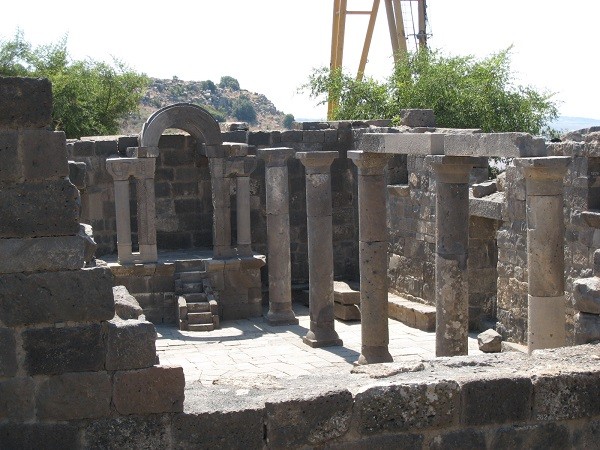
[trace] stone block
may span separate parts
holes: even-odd
[[[13,378],[0,381],[0,421],[8,420],[14,422],[24,422],[34,418],[34,396],[35,384],[32,378]]]
[[[369,388],[355,395],[353,426],[359,434],[366,435],[378,434],[385,432],[397,432],[412,431],[429,428],[436,428],[453,426],[458,423],[460,404],[459,386],[455,381],[417,382],[405,385],[377,386]]]
[[[51,84],[48,79],[42,78],[0,77],[0,129],[44,128],[50,125],[52,121],[52,111],[53,105]]]
[[[73,235],[77,234],[79,227],[80,206],[79,191],[69,180],[59,180],[40,183],[22,184],[0,189],[0,209],[3,215],[3,219],[0,223],[0,238],[12,238]]]
[[[173,419],[172,430],[172,438],[176,448],[212,448],[219,449],[224,448],[256,449],[264,447],[264,432],[263,409],[245,409],[240,411],[219,411],[196,414],[176,414]]]
[[[366,152],[415,155],[444,155],[444,135],[437,133],[368,133],[363,135],[359,145],[360,149]]]
[[[68,176],[69,172],[67,161],[66,140],[64,132],[56,132],[44,130],[21,130],[19,133],[19,146],[18,150],[21,158],[21,168],[24,181],[56,180]]]
[[[276,403],[266,402],[265,407],[266,440],[271,446],[279,448],[291,448],[307,446],[311,447],[320,445],[344,435],[348,431],[352,414],[352,406],[353,402],[352,395],[348,390],[343,389],[310,396],[300,399],[295,399]]]
[[[523,425],[515,425],[499,428],[494,434],[489,448],[493,450],[512,449],[552,449],[559,450],[568,448],[572,448],[570,444],[569,429],[565,426],[551,423],[549,424]]]
[[[15,376],[18,368],[16,353],[16,343],[13,331],[7,328],[0,328],[0,377],[8,377]],[[4,319],[2,315],[0,315],[0,320]]]
[[[402,125],[414,128],[415,127],[435,127],[435,117],[433,109],[401,109],[399,112],[400,121],[400,125]],[[376,126],[391,126],[391,122],[386,124],[380,124]]]
[[[546,156],[547,152],[544,139],[542,138],[536,138],[526,133],[508,132],[510,133],[486,133],[464,134],[450,134],[444,135],[444,154],[447,156],[455,156],[490,157],[494,156],[510,158]]]
[[[431,441],[428,448],[431,450],[478,450],[486,448],[486,440],[484,432],[474,429],[465,429],[436,435]]]
[[[399,321],[411,327],[426,331],[434,331],[436,322],[436,308],[430,305],[414,302],[392,294],[388,294],[388,313],[389,317]]]
[[[112,288],[115,304],[115,312],[118,317],[124,320],[131,319],[137,319],[144,313],[138,302],[128,291],[125,286],[115,286]]]
[[[497,186],[495,181],[487,181],[481,183],[473,184],[472,189],[473,197],[478,198],[489,196],[497,191]]]
[[[36,414],[38,419],[44,421],[61,421],[104,417],[110,415],[111,391],[110,375],[106,372],[84,372],[82,373],[66,373],[58,376],[50,377],[42,381],[37,389],[36,402]]]
[[[595,314],[589,314],[580,312],[575,315],[574,322],[574,328],[575,344],[584,344],[597,341],[600,341],[600,316]]]
[[[91,322],[111,319],[114,315],[114,301],[112,288],[113,276],[109,268],[99,267],[75,271],[45,272],[26,274],[10,274],[0,275],[0,316],[7,327],[45,323],[57,323],[70,321],[85,322]]]
[[[164,449],[171,448],[170,429],[170,417],[166,415],[147,415],[143,416],[123,416],[89,421],[83,430],[82,443],[81,448],[110,449]]]
[[[574,304],[573,306],[575,310],[591,314],[600,314],[600,277],[592,277],[590,278],[586,278],[578,279],[573,282],[573,292]]]
[[[359,307],[357,305],[349,304],[345,304],[334,302],[334,315],[336,319],[348,321],[353,321],[360,320],[361,316]]]
[[[502,336],[493,329],[489,329],[477,335],[479,350],[485,353],[496,353],[501,352],[502,348]]]
[[[106,369],[110,371],[148,368],[154,365],[156,361],[156,350],[155,343],[157,335],[153,324],[147,321],[133,320],[123,320],[116,318],[108,322]]]
[[[116,409],[120,414],[149,414],[169,412],[183,412],[183,406],[185,381],[182,367],[156,366],[144,369],[116,372],[113,379],[113,402]]]
[[[68,161],[68,165],[69,173],[68,172],[69,180],[80,190],[86,189],[86,178],[87,166],[85,162]]]
[[[597,374],[589,373],[560,373],[555,376],[539,376],[533,381],[534,397],[532,419],[542,421],[553,421],[584,418],[600,415],[600,385],[597,381]]]
[[[53,449],[57,450],[64,449],[72,449],[79,448],[79,430],[77,426],[73,424],[41,423],[21,423],[9,422],[0,425],[0,447],[4,449]]]
[[[530,378],[515,378],[506,378],[471,380],[464,383],[461,388],[462,408],[461,420],[463,424],[468,426],[528,421],[530,417],[531,399],[533,390]]]
[[[25,355],[25,369],[29,375],[52,375],[70,372],[101,371],[105,366],[105,353],[104,334],[100,323],[78,326],[57,328],[53,327],[27,329],[22,332],[23,348]]]

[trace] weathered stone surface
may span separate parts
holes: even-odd
[[[153,366],[156,361],[156,352],[155,341],[157,335],[153,324],[147,321],[133,320],[123,320],[116,318],[108,322],[106,369],[110,371],[115,370],[141,369]]]
[[[121,414],[148,414],[168,412],[183,412],[184,389],[185,383],[182,367],[156,366],[145,369],[115,372],[113,383],[113,402],[117,411]]]
[[[468,426],[525,421],[529,420],[531,407],[531,399],[533,390],[530,378],[491,378],[479,380],[469,380],[461,386],[462,408],[461,420],[463,424]]]
[[[16,343],[13,331],[9,329],[0,327],[0,377],[8,377],[13,376],[17,373]],[[0,315],[0,321],[4,318]]]
[[[68,161],[69,175],[68,173],[69,179],[79,190],[86,189],[86,174],[87,168],[86,163],[82,162],[72,161]]]
[[[371,448],[381,450],[411,450],[423,448],[424,436],[420,434],[403,433],[399,434],[393,434],[375,435],[361,439],[353,440],[349,442],[333,442],[327,445],[327,449],[344,450],[362,450]]]
[[[527,425],[523,425],[504,427],[496,431],[489,448],[495,450],[523,448],[522,449],[549,449],[559,450],[571,448],[569,440],[569,429],[564,426],[551,423],[549,424]]]
[[[353,427],[361,434],[377,434],[383,432],[389,432],[412,431],[427,428],[436,428],[455,425],[458,421],[460,404],[459,385],[453,381],[438,381],[430,384],[426,383],[371,387],[355,396]]]
[[[82,448],[113,449],[137,448],[152,449],[163,449],[170,448],[170,417],[166,415],[147,415],[143,416],[123,416],[92,421],[83,429]]]
[[[2,77],[0,80],[0,129],[37,128],[43,128],[50,125],[52,120],[52,93],[51,84],[48,79],[41,78]]]
[[[265,406],[266,416],[266,434],[267,442],[272,443],[278,447],[287,448],[306,446],[315,446],[322,445],[345,434],[348,430],[352,413],[352,394],[346,390],[339,390],[305,398],[273,403],[267,402]]]
[[[498,220],[502,220],[502,209],[505,202],[505,198],[504,194],[499,191],[483,198],[469,197],[469,212],[471,216],[481,217]]]
[[[574,281],[573,286],[574,309],[585,313],[594,314],[600,314],[600,277],[592,277],[588,278],[578,279]]]
[[[435,127],[435,117],[433,109],[401,109],[399,112],[400,124],[405,126],[412,127]],[[382,126],[390,126],[389,124],[387,125],[379,125]]]
[[[76,271],[45,272],[26,274],[10,274],[0,275],[0,316],[5,325],[12,326],[73,321],[79,322],[109,320],[114,316],[114,301],[112,292],[113,276],[109,268],[98,267]]]
[[[554,376],[546,376],[542,375],[533,380],[534,395],[533,400],[532,419],[540,421],[552,421],[593,417],[600,414],[600,385],[597,381],[597,374],[583,373],[564,373]]]
[[[494,353],[501,352],[502,348],[502,337],[499,333],[492,329],[488,329],[477,336],[478,340],[479,350],[486,353]]]
[[[465,429],[437,435],[430,441],[429,449],[434,450],[478,450],[486,448],[486,441],[484,433],[478,430],[470,429]]]
[[[411,327],[426,331],[435,331],[436,317],[436,307],[419,303],[408,300],[390,293],[388,296],[388,313],[389,317],[399,321]]]
[[[30,450],[39,449],[71,449],[78,448],[79,444],[79,431],[77,426],[72,424],[65,424],[19,423],[9,422],[0,425],[0,447],[8,449],[26,449]]]
[[[359,146],[360,149],[366,152],[415,155],[440,155],[444,154],[444,135],[439,133],[368,133],[363,136]]]
[[[34,393],[35,385],[33,379],[29,378],[12,378],[0,382],[0,421],[7,420],[17,422],[22,422],[33,419],[34,411]]]
[[[3,219],[0,223],[0,238],[11,238],[76,235],[79,229],[79,216],[80,212],[79,191],[69,180],[59,180],[40,183],[22,184],[0,189],[0,208],[3,212]]]
[[[600,316],[595,314],[589,314],[580,312],[575,315],[574,322],[574,328],[575,344],[583,344],[598,341],[600,340]]]
[[[105,347],[102,327],[99,323],[90,325],[56,328],[52,327],[29,329],[23,331],[22,336],[25,355],[25,368],[30,375],[52,375],[70,372],[101,371],[105,366]]]
[[[80,223],[80,229],[78,235],[80,237],[84,240],[84,260],[86,264],[90,263],[93,260],[98,246],[94,239],[93,234],[93,230],[91,225]]]
[[[68,373],[48,378],[41,383],[37,390],[36,401],[36,414],[38,419],[48,421],[57,421],[104,417],[110,415],[111,389],[110,375],[106,372],[84,372],[82,373]]]
[[[481,156],[516,157],[529,157],[546,156],[547,152],[546,146],[543,138],[535,138],[526,133],[519,133],[511,132],[509,133],[485,133],[463,134],[448,134],[444,136],[444,154],[448,156],[473,156],[477,157]]]
[[[129,292],[126,287],[121,285],[121,286],[113,286],[113,293],[115,304],[115,312],[118,317],[124,320],[131,319],[138,319],[143,314],[143,310],[136,299]]]
[[[474,184],[473,183],[472,188],[473,195],[475,198],[479,198],[491,195],[497,191],[497,186],[495,181],[488,181],[480,183]]]
[[[264,447],[264,437],[263,409],[246,409],[239,411],[229,411],[194,414],[176,414],[173,419],[172,432],[173,440],[176,444],[176,448],[244,448],[249,449]],[[277,448],[277,442],[272,444]]]

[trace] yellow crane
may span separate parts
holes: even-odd
[[[381,0],[374,0],[370,10],[348,10],[348,0],[334,0],[333,11],[330,70],[333,71],[342,67],[343,60],[346,19],[348,15],[364,15],[369,16],[369,20],[356,78],[360,80],[363,76],[371,43],[376,20]],[[425,47],[427,42],[426,23],[426,0],[384,0],[393,56],[395,61],[403,54],[407,52],[407,37],[402,9],[402,2],[412,7],[411,1],[417,3],[418,15],[418,32],[412,34],[418,42],[419,47]],[[328,116],[330,120],[338,100],[330,97],[328,103]]]

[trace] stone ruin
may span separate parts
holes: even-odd
[[[139,137],[93,137],[67,142],[63,133],[48,131],[52,107],[51,85],[42,79],[0,78],[0,448],[305,448],[309,447],[456,448],[594,448],[600,436],[600,352],[595,344],[564,347],[596,341],[600,336],[600,301],[597,186],[600,143],[597,130],[583,130],[554,145],[521,133],[484,134],[476,130],[436,129],[431,111],[406,111],[400,128],[383,121],[296,124],[295,130],[266,132],[222,131],[202,108],[185,104],[163,108],[148,119]],[[171,323],[188,330],[209,330],[224,320],[262,315],[264,296],[267,323],[283,326],[296,323],[291,300],[308,297],[311,327],[302,341],[313,347],[343,345],[334,328],[339,280],[359,282],[362,347],[357,369],[330,379],[316,374],[273,389],[258,387],[250,398],[232,398],[216,388],[185,390],[182,368],[162,366],[156,356],[154,323]],[[437,359],[410,366],[390,362],[387,321],[393,309],[405,321],[431,328],[426,308],[434,308]],[[471,357],[466,356],[467,331],[493,322],[505,340],[528,351]],[[487,182],[487,159],[493,156],[514,158],[505,175],[493,183]],[[162,135],[169,127],[184,130],[190,135]],[[388,291],[402,297],[394,305]]]

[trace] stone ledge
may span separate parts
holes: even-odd
[[[388,296],[388,314],[390,318],[397,320],[411,327],[426,331],[434,331],[436,321],[435,317],[436,313],[436,307],[414,302],[390,293]]]
[[[471,216],[483,217],[490,219],[502,220],[502,210],[505,200],[505,196],[503,192],[496,192],[492,194],[479,199],[470,195],[469,202],[469,212]]]

